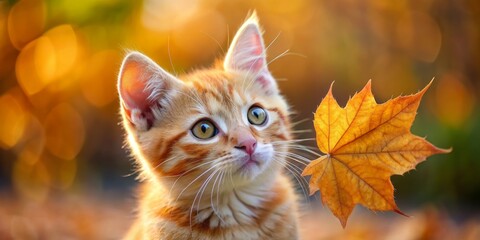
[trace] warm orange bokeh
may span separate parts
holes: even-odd
[[[45,120],[46,143],[46,147],[52,154],[61,159],[67,160],[71,160],[75,158],[83,146],[85,135],[85,130],[82,118],[72,107],[65,103],[61,103],[53,108],[48,114]]]
[[[24,47],[17,58],[16,69],[16,74],[19,84],[27,95],[34,95],[53,83],[54,81],[62,79],[68,79],[67,74],[71,73],[72,68],[77,64],[77,57],[78,45],[75,33],[73,29],[70,25],[61,25],[50,30],[37,39],[31,42]]]
[[[0,134],[0,146],[7,149],[15,146],[22,137],[26,127],[27,121],[27,115],[26,110],[11,93],[7,93],[0,97],[0,111],[2,114],[2,118],[0,118],[0,132],[3,134]]]
[[[23,0],[12,6],[9,12],[8,17],[8,34],[10,38],[12,45],[19,50],[20,50],[27,44],[38,37],[45,29],[46,22],[47,18],[47,7],[45,1],[27,0]]]
[[[435,104],[435,112],[441,121],[448,125],[458,128],[462,127],[462,125],[466,123],[474,110],[475,102],[473,91],[472,89],[467,87],[464,78],[458,74],[445,74],[442,78],[438,80],[438,85],[435,92],[435,96],[434,100]]]

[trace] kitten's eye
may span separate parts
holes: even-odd
[[[257,106],[253,106],[248,110],[247,117],[249,122],[254,125],[261,125],[265,123],[267,119],[267,112],[262,108]]]
[[[194,136],[200,139],[208,139],[214,137],[217,133],[218,135],[218,130],[212,122],[208,120],[201,120],[195,124],[191,130]]]

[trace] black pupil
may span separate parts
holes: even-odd
[[[201,125],[201,131],[204,133],[206,133],[209,128],[210,128],[208,124],[204,123],[202,124]]]
[[[258,119],[260,115],[260,111],[262,110],[258,109],[254,109],[252,113],[252,114]]]

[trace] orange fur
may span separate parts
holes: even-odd
[[[298,239],[296,197],[290,182],[282,171],[288,146],[287,141],[291,139],[288,105],[276,88],[276,84],[266,68],[263,50],[263,44],[256,19],[250,18],[239,31],[225,61],[224,67],[201,70],[177,78],[153,69],[155,65],[141,55],[127,56],[126,60],[138,70],[147,64],[144,71],[132,75],[150,81],[156,77],[164,78],[163,82],[156,83],[161,90],[135,92],[143,82],[130,84],[131,88],[123,89],[123,81],[138,81],[124,78],[122,68],[119,79],[119,89],[122,100],[126,102],[121,109],[131,149],[139,164],[143,179],[139,199],[138,218],[125,238],[130,239]],[[239,154],[243,154],[238,145],[240,141],[233,131],[240,131],[240,135],[252,136],[257,143],[254,154],[260,156],[256,166],[245,168],[239,162]],[[197,140],[190,131],[194,123],[205,118],[215,122],[220,133],[208,140]],[[268,120],[264,126],[255,126],[246,121],[246,111],[252,106],[259,106],[267,112]],[[256,74],[250,69],[229,69],[248,64],[247,60],[238,61],[238,56],[248,56],[248,49],[235,49],[235,45],[260,48],[251,52]],[[137,105],[137,101],[145,95],[156,96],[155,102],[149,98]],[[250,36],[255,36],[254,42],[241,43]],[[148,75],[149,71],[153,72],[152,76]],[[263,60],[257,63],[256,58]]]

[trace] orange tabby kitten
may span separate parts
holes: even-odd
[[[168,73],[147,57],[135,51],[125,57],[119,74],[118,85],[124,126],[128,134],[128,140],[143,177],[138,217],[125,239],[298,239],[296,198],[291,183],[282,171],[291,137],[288,105],[280,94],[275,80],[268,70],[263,40],[256,16],[252,15],[238,31],[221,66],[210,69],[196,71],[188,75],[176,77]]]

